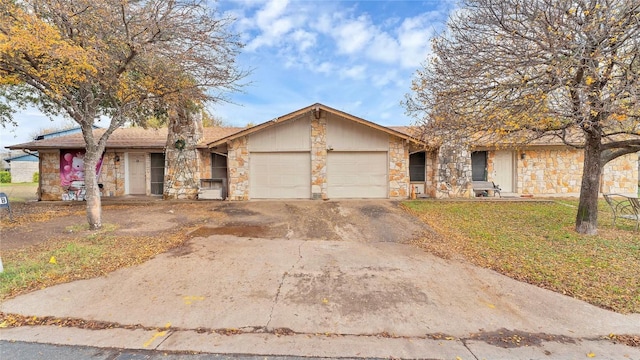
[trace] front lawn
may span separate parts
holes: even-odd
[[[23,202],[37,199],[37,193],[38,183],[0,183],[0,192],[5,193],[8,197],[10,202]]]
[[[573,230],[577,207],[577,200],[562,200],[550,202],[526,202],[440,201],[405,201],[404,206],[430,226],[437,234],[428,235],[418,242],[419,246],[443,258],[461,257],[479,266],[492,269],[515,279],[526,282],[580,299],[601,307],[624,313],[640,313],[640,233],[633,231],[633,223],[628,221],[613,228],[609,209],[603,201],[599,209],[599,234],[595,236],[581,236]]]

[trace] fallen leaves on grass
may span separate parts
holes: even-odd
[[[639,235],[631,229],[612,227],[610,215],[602,214],[599,236],[588,236],[577,234],[574,230],[575,208],[552,202],[533,202],[416,201],[404,203],[404,207],[431,227],[434,231],[426,233],[424,237],[415,241],[416,245],[444,259],[461,258],[482,267],[492,269],[517,280],[529,283],[583,300],[604,308],[624,313],[635,312],[640,314],[640,272],[634,271],[640,258]]]
[[[7,251],[2,254],[5,271],[0,274],[0,300],[38,289],[70,281],[101,276],[120,268],[138,265],[165,251],[181,245],[189,238],[187,234],[202,224],[203,221],[210,221],[224,216],[203,207],[201,204],[163,204],[162,206],[174,209],[176,213],[185,214],[184,218],[180,215],[180,223],[164,231],[147,232],[143,236],[129,230],[118,232],[118,226],[105,226],[99,231],[82,230],[73,232],[73,237],[63,240],[55,238],[30,247]],[[116,210],[118,206],[110,206],[109,210]],[[24,229],[28,231],[28,223]]]

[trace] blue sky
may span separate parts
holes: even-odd
[[[210,111],[232,126],[244,126],[248,123],[259,124],[317,102],[383,125],[408,125],[413,121],[406,116],[400,103],[410,88],[411,80],[415,72],[429,55],[430,36],[443,30],[449,14],[455,7],[455,0],[399,1],[361,1],[239,0],[218,1],[218,9],[235,17],[234,31],[240,34],[245,47],[238,58],[240,67],[253,70],[242,93],[230,94],[231,103],[220,103],[209,107]],[[52,122],[35,110],[27,110],[15,115],[19,124],[17,128],[0,129],[0,147],[28,141],[38,130],[69,122],[62,119]]]

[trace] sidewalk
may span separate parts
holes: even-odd
[[[375,336],[306,334],[294,335],[253,334],[225,335],[205,333],[189,330],[169,330],[165,332],[137,330],[112,329],[100,331],[40,326],[31,328],[24,327],[0,331],[1,340],[22,341],[106,348],[146,350],[156,350],[164,354],[179,353],[239,354],[261,356],[289,356],[331,358],[454,359],[468,360],[473,359],[511,360],[516,359],[625,359],[636,360],[640,359],[640,349],[612,343],[606,340],[575,340],[576,343],[542,342],[538,345],[508,348],[491,345],[481,341],[464,339],[438,340],[411,338],[383,338]],[[189,358],[183,355],[179,358]]]

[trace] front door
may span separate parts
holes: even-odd
[[[146,182],[145,159],[146,159],[145,154],[128,154],[129,174],[128,178],[129,182],[129,194],[136,195],[146,195]]]
[[[502,192],[514,192],[514,178],[513,165],[514,159],[512,151],[496,151],[495,154],[494,165],[495,175],[494,182],[501,187]]]

